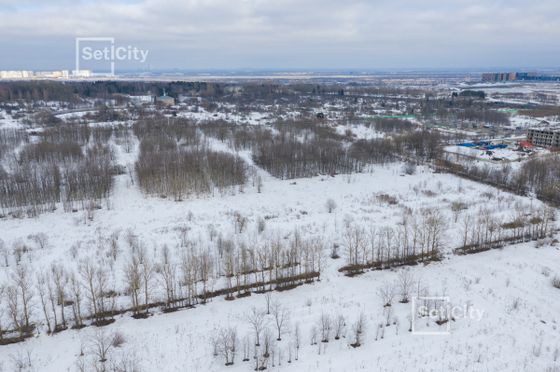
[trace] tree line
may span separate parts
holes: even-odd
[[[520,168],[514,169],[510,166],[506,164],[500,168],[485,166],[479,166],[475,164],[458,164],[453,161],[452,156],[448,154],[438,161],[438,168],[476,181],[493,185],[524,196],[533,195],[546,202],[556,205],[560,205],[560,156],[555,155],[543,157],[538,157],[532,158],[524,162]]]
[[[270,236],[257,238],[252,244],[210,234],[211,241],[193,240],[184,232],[180,232],[181,241],[175,254],[165,244],[152,255],[145,242],[129,230],[123,235],[116,233],[103,237],[96,243],[103,253],[96,259],[89,257],[76,260],[71,266],[54,263],[35,271],[21,261],[13,263],[8,261],[8,279],[0,285],[0,345],[21,341],[37,332],[56,333],[70,328],[79,329],[89,325],[103,326],[114,322],[116,315],[127,313],[136,319],[150,317],[157,308],[164,312],[170,312],[192,307],[218,296],[224,296],[226,300],[245,297],[255,293],[286,290],[318,280],[324,267],[324,242],[319,238],[303,238],[296,233],[287,241]],[[47,249],[49,242],[45,237],[37,236],[38,249]],[[76,246],[73,251],[77,256],[81,247]]]
[[[352,226],[347,226],[343,234],[343,244],[347,264],[338,270],[350,276],[362,273],[366,269],[380,269],[440,260],[449,224],[439,209],[427,208],[414,211],[404,210],[401,222],[395,227],[387,226],[379,228],[373,225],[368,228]],[[551,208],[546,207],[535,209],[520,205],[515,207],[515,216],[508,219],[484,207],[475,213],[465,213],[459,222],[457,217],[466,206],[459,202],[454,202],[451,206],[455,220],[459,225],[460,245],[453,249],[454,253],[463,254],[476,253],[513,244],[544,239],[552,236],[555,231],[556,212]],[[339,256],[338,246],[333,246],[330,256],[335,258]],[[379,195],[384,202],[394,203],[387,195]]]
[[[438,209],[427,208],[412,213],[404,211],[402,221],[397,227],[386,226],[378,227],[373,225],[368,228],[352,226],[347,227],[343,235],[343,245],[347,264],[338,270],[351,276],[362,273],[364,269],[380,269],[397,266],[415,264],[419,262],[435,261],[441,258],[444,238],[447,225],[443,215]],[[332,251],[331,256],[339,253]]]
[[[38,141],[24,144],[18,151],[13,151],[10,157],[4,157],[5,168],[0,171],[0,206],[2,215],[11,214],[18,216],[26,215],[33,216],[56,209],[58,203],[62,203],[65,210],[70,211],[80,208],[91,208],[99,204],[101,200],[108,198],[113,184],[113,176],[119,171],[115,165],[113,150],[99,137],[91,137],[89,127],[82,125],[76,126],[63,126],[47,129],[39,135]],[[11,141],[17,142],[24,139],[16,135]]]

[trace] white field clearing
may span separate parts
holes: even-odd
[[[292,334],[285,334],[277,345],[282,351],[282,365],[268,368],[274,371],[405,371],[481,371],[554,371],[558,369],[558,326],[560,307],[557,289],[552,287],[546,273],[550,270],[558,270],[558,250],[550,247],[537,249],[527,244],[475,255],[458,257],[425,267],[415,267],[410,270],[435,295],[445,292],[457,306],[469,305],[483,312],[480,320],[458,318],[450,324],[450,335],[425,336],[409,333],[407,318],[411,312],[411,304],[395,304],[393,311],[398,323],[385,328],[384,337],[376,339],[378,325],[385,322],[381,301],[376,294],[376,289],[385,281],[396,281],[397,272],[372,272],[349,279],[330,267],[323,281],[285,292],[272,294],[291,311]],[[252,306],[266,308],[264,295],[253,295],[247,298],[229,302],[219,299],[203,306],[170,314],[158,314],[148,319],[136,320],[126,315],[105,328],[107,333],[117,329],[127,340],[115,353],[138,359],[144,371],[253,371],[254,361],[242,362],[239,354],[233,366],[225,367],[222,359],[212,357],[211,336],[215,328],[222,326],[236,326],[239,336],[252,333],[249,324],[242,319]],[[80,331],[66,331],[53,336],[42,335],[18,345],[3,346],[0,355],[3,371],[12,371],[11,356],[30,352],[35,371],[74,371],[82,349],[88,350],[88,339],[95,329],[87,328]],[[317,325],[322,313],[345,316],[349,325],[362,313],[366,316],[366,329],[361,348],[349,347],[350,330],[346,338],[310,346],[311,328]],[[293,343],[295,324],[301,328],[301,345],[298,362],[293,351],[292,363],[287,363],[289,343]]]
[[[151,255],[157,259],[164,244],[171,248],[172,258],[179,255],[180,230],[187,230],[189,238],[203,242],[208,239],[209,224],[225,236],[249,242],[267,237],[287,238],[297,231],[303,236],[321,236],[326,242],[343,244],[342,235],[346,225],[377,226],[394,226],[401,222],[404,209],[438,208],[448,222],[442,249],[444,256],[442,262],[384,271],[372,271],[350,279],[337,271],[345,263],[343,246],[339,260],[328,259],[320,281],[283,292],[272,292],[272,297],[290,311],[289,325],[283,332],[282,340],[274,344],[274,368],[268,360],[268,371],[350,371],[367,370],[394,371],[403,370],[436,371],[490,370],[495,371],[558,370],[560,363],[558,328],[560,309],[560,291],[551,285],[551,278],[560,274],[560,251],[548,244],[536,248],[533,242],[473,255],[455,256],[450,250],[460,245],[460,216],[487,208],[507,220],[514,218],[514,207],[541,208],[541,203],[446,174],[436,174],[421,166],[414,175],[402,175],[402,165],[375,167],[370,173],[280,181],[264,174],[264,186],[260,194],[252,184],[229,194],[177,202],[144,196],[126,175],[118,176],[112,199],[89,220],[83,212],[65,213],[60,209],[33,219],[0,219],[1,237],[8,247],[19,241],[27,242],[32,249],[23,255],[22,262],[36,273],[57,261],[72,270],[84,257],[102,258],[112,266],[111,277],[117,291],[124,291],[123,268],[127,250],[124,242],[127,231],[133,231],[147,246]],[[243,362],[243,340],[253,334],[245,317],[252,307],[266,308],[265,294],[254,295],[229,302],[219,297],[204,305],[168,314],[153,309],[154,317],[136,320],[127,313],[102,330],[107,333],[118,331],[125,337],[125,344],[110,351],[112,360],[136,359],[142,371],[248,371],[254,369],[254,361]],[[89,363],[92,334],[99,328],[89,326],[81,330],[67,330],[49,337],[40,326],[41,334],[20,344],[0,347],[0,371],[14,371],[14,362],[29,354],[35,371],[75,371],[79,362]],[[460,309],[477,309],[481,319],[464,318],[460,313],[450,324],[450,335],[422,336],[409,333],[411,305],[393,301],[387,327],[387,313],[377,292],[388,283],[394,283],[402,270],[409,270],[417,281],[413,294],[449,297],[452,304]],[[213,357],[211,339],[219,327],[236,327],[239,340],[235,365],[226,367],[222,357]],[[342,314],[347,322],[345,337],[311,346],[312,328],[317,328],[322,314],[328,314],[333,321]],[[120,253],[114,261],[107,258],[107,248],[97,244],[98,237],[118,233]],[[365,314],[366,324],[361,347],[352,348],[352,325],[361,313]],[[48,246],[40,250],[27,241],[28,234],[45,233],[48,237]],[[236,234],[232,215],[235,211],[248,218],[245,233]],[[439,332],[448,326],[419,322],[417,328]],[[468,208],[455,217],[450,208],[452,202],[464,202]],[[299,359],[295,360],[295,325],[300,327]],[[390,205],[378,200],[381,193],[395,197],[398,203]],[[258,237],[257,222],[262,217],[266,222],[265,231]],[[330,198],[338,205],[332,213],[328,213],[325,203]],[[34,303],[33,318],[42,319],[40,306]],[[15,264],[10,262],[10,268],[2,267],[2,275],[7,275]],[[273,316],[267,315],[269,326],[274,335]],[[118,304],[128,304],[128,297],[123,296]],[[157,291],[153,297],[162,298],[164,294]]]

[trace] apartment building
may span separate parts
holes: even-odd
[[[552,148],[560,148],[560,128],[532,128],[528,130],[527,138],[533,145],[538,146]]]

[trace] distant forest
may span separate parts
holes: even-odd
[[[16,82],[0,82],[0,102],[6,102],[22,100],[30,102],[37,101],[57,101],[75,103],[80,101],[84,98],[92,98],[107,99],[116,94],[138,95],[150,92],[154,94],[161,94],[165,91],[168,95],[176,95],[197,93],[201,95],[208,94],[221,94],[223,89],[222,85],[202,82],[171,82],[105,81],[71,82],[41,81],[21,81]]]
[[[174,97],[182,95],[191,95],[212,98],[217,98],[234,95],[235,89],[229,89],[240,85],[232,83],[188,82],[174,81],[170,82],[154,81],[45,81],[12,81],[0,82],[0,103],[23,101],[31,103],[39,101],[55,101],[71,103],[77,103],[85,99],[110,99],[117,95],[141,95],[149,92],[154,95],[160,95],[164,93]],[[349,89],[355,95],[360,96],[366,94],[372,96],[397,95],[401,94],[416,96],[422,95],[422,91],[416,90],[385,87],[365,87],[350,85],[344,88],[337,84],[316,84],[302,83],[286,84],[268,81],[260,82],[244,83],[241,95],[244,101],[269,100],[281,97],[291,97],[292,101],[296,101],[303,95],[344,97]]]

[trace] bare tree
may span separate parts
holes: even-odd
[[[109,274],[104,267],[99,267],[96,272],[95,278],[95,287],[97,291],[96,297],[97,301],[97,307],[100,312],[96,315],[97,319],[97,324],[103,325],[107,316],[114,316],[114,299],[115,293],[110,287]]]
[[[82,310],[81,306],[83,301],[82,286],[73,271],[70,275],[70,287],[72,295],[72,306],[74,318],[74,324],[73,328],[79,329],[83,327]]]
[[[244,230],[248,222],[248,218],[242,215],[240,212],[236,211],[233,215],[234,221],[235,231],[240,234],[243,233]]]
[[[353,272],[360,271],[362,270],[361,265],[363,262],[363,258],[360,254],[363,250],[363,246],[365,245],[364,230],[358,227],[348,227],[344,235],[345,247],[346,247],[348,264]]]
[[[465,214],[462,219],[462,235],[463,249],[466,249],[468,242],[468,240],[469,234],[472,228],[472,216],[469,214]]]
[[[247,336],[245,336],[242,341],[243,347],[243,357],[242,361],[245,362],[249,361],[250,359],[250,349],[251,351],[250,338]]]
[[[46,290],[48,278],[45,273],[39,273],[37,276],[37,288],[41,305],[42,310],[45,318],[45,322],[47,326],[47,331],[49,334],[52,332],[51,321],[49,313],[48,305],[47,288]],[[1,334],[1,329],[0,332]]]
[[[435,259],[439,257],[442,244],[443,236],[445,229],[445,221],[441,212],[437,209],[428,209],[423,211],[422,215],[424,224],[424,232],[426,239],[426,244],[430,258]]]
[[[262,192],[263,182],[261,175],[257,176],[256,184],[257,188],[257,192],[260,193]]]
[[[143,287],[144,301],[144,310],[147,315],[149,311],[150,297],[152,283],[152,279],[154,275],[154,267],[151,261],[144,249],[139,253],[140,272],[142,280]]]
[[[132,302],[133,315],[136,316],[140,313],[140,307],[139,300],[141,284],[141,277],[139,265],[138,261],[135,255],[131,255],[130,259],[125,265],[124,272],[124,276],[126,281],[127,287],[127,293],[129,291]]]
[[[107,333],[104,329],[100,328],[95,330],[91,336],[90,344],[91,352],[96,358],[100,363],[105,363],[108,359],[109,354],[111,350],[114,346],[114,340],[116,335]]]
[[[260,337],[266,323],[265,316],[265,312],[257,309],[256,307],[252,307],[250,311],[246,316],[247,321],[250,325],[254,332],[255,336],[255,345],[260,347]]]
[[[263,345],[262,354],[264,358],[268,359],[270,356],[271,351],[273,347],[273,337],[271,332],[269,328],[264,328],[263,333]]]
[[[172,308],[176,302],[178,286],[177,273],[177,265],[171,261],[169,249],[165,244],[162,249],[161,261],[159,264],[159,272],[165,289],[166,297],[166,308]],[[190,275],[189,271],[190,269],[188,261],[184,259],[183,271],[183,275]],[[189,282],[190,284],[191,278],[188,278]]]
[[[400,298],[400,303],[408,303],[411,289],[414,285],[414,278],[412,274],[407,270],[402,270],[399,275],[398,280],[401,300]]]
[[[271,312],[271,304],[273,303],[272,299],[272,295],[271,292],[267,292],[265,293],[266,307],[266,313],[268,316]]]
[[[221,328],[216,338],[217,352],[222,355],[225,361],[225,365],[228,366],[233,365],[235,361],[236,350],[237,346],[237,334],[235,328]]]
[[[296,324],[294,331],[294,336],[295,356],[295,360],[298,360],[299,358],[300,341],[301,340],[299,324]]]
[[[7,295],[6,291],[6,287],[2,284],[0,284],[0,342],[4,341],[3,340],[4,326],[3,322],[4,312],[4,304],[5,296]]]
[[[387,307],[391,306],[395,295],[395,290],[393,285],[389,283],[384,283],[379,289],[378,287],[377,293],[379,297],[382,301],[383,307]]]
[[[80,264],[80,274],[87,292],[87,296],[91,309],[90,313],[94,317],[96,317],[98,313],[97,300],[97,290],[95,284],[95,279],[97,270],[92,260],[88,259]]]
[[[0,254],[2,255],[5,267],[9,267],[9,252],[4,241],[0,238]]]
[[[277,341],[281,341],[281,337],[283,332],[287,329],[290,316],[289,310],[285,307],[281,305],[279,301],[274,301],[272,305],[272,315],[273,315],[277,332]]]
[[[29,277],[30,268],[19,265],[11,275],[12,282],[12,286],[8,288],[8,294],[11,314],[14,321],[14,324],[21,334],[30,333],[32,329],[31,324],[31,310],[33,294],[33,290],[30,278]]]
[[[66,301],[65,291],[68,281],[66,272],[64,268],[60,265],[53,264],[51,267],[51,275],[54,285],[56,292],[56,296],[57,302],[60,307],[60,311],[62,328],[66,330],[66,319],[64,310]]]

